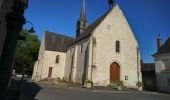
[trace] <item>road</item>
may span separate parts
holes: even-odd
[[[41,89],[42,88],[39,92],[35,97],[35,100],[170,100],[170,95],[168,94],[157,93],[141,92],[129,92],[109,91],[94,91],[93,93],[86,90],[81,89],[69,88],[58,88],[50,86],[45,85],[41,85]]]

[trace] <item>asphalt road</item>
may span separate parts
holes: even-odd
[[[126,92],[106,91],[94,91],[93,93],[86,90],[81,89],[69,88],[57,88],[49,86],[41,85],[41,89],[42,88],[39,92],[35,97],[35,100],[170,100],[170,95],[168,94],[157,93],[141,92]]]

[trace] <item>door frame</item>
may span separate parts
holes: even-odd
[[[53,67],[49,67],[48,72],[48,78],[51,78],[52,77]]]
[[[119,68],[119,80],[121,80],[121,66],[118,62],[114,62],[112,63],[111,63],[110,67],[110,71],[109,76],[110,74],[109,78],[110,76],[110,83],[114,83],[111,81],[111,68],[113,64],[117,64]]]

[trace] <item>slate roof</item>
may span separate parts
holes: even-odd
[[[90,36],[91,36],[92,32],[97,28],[99,24],[103,21],[110,11],[107,12],[98,19],[93,23],[89,26],[88,26],[86,30],[82,33],[70,44],[68,45],[70,46],[80,41],[81,40],[82,40]]]
[[[141,63],[141,71],[155,71],[155,64],[153,63]]]
[[[158,51],[158,52],[153,55],[154,56],[164,54],[170,53],[170,36],[165,43],[165,45],[164,43],[161,47]]]
[[[68,43],[69,45],[72,41],[73,43],[74,38],[67,36],[51,32],[47,31],[45,31],[45,44],[44,44],[45,46],[45,50],[56,51],[62,52],[66,52],[67,50]]]

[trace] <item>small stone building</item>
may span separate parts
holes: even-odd
[[[155,70],[157,82],[157,90],[160,91],[165,92],[169,92],[170,94],[170,36],[167,40],[164,44],[163,44],[161,36],[159,34],[158,40],[157,38],[158,51],[153,55],[155,62]]]

